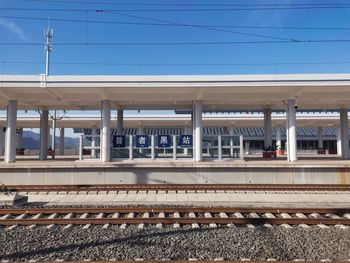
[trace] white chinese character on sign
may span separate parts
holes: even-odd
[[[118,144],[122,144],[123,142],[123,137],[117,137],[116,140],[117,145]]]
[[[138,141],[140,145],[145,145],[146,143],[146,137],[141,136],[141,137],[138,138]]]
[[[161,136],[160,139],[160,144],[168,144],[168,137],[166,136]]]
[[[186,145],[190,145],[190,137],[188,136],[184,136],[182,139],[182,143]]]

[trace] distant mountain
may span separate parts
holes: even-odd
[[[40,141],[40,134],[30,131],[24,131],[23,134],[23,142],[25,149],[29,149],[33,150],[35,149],[39,149]],[[74,148],[78,148],[79,146],[79,138],[77,138],[65,137],[64,141],[66,150],[67,149]],[[56,136],[56,147],[58,148],[60,141],[60,140],[59,136]],[[51,140],[51,135],[50,137],[50,142]]]

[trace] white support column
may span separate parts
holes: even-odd
[[[17,136],[17,149],[19,149],[23,148],[23,128],[20,128],[18,133]]]
[[[129,135],[129,159],[132,160],[133,160],[133,135]]]
[[[230,127],[229,127],[230,143],[230,148],[231,146],[230,151],[230,157],[232,158],[234,155],[234,149],[232,148],[234,145],[233,134],[234,136],[234,127],[232,126]]]
[[[151,135],[151,160],[155,160],[156,154],[155,149],[156,151],[155,146],[155,135]]]
[[[276,145],[282,147],[281,131],[281,127],[279,126],[278,125],[275,129],[276,141]]]
[[[342,152],[341,147],[342,146],[341,143],[342,145],[341,138],[341,130],[340,125],[338,125],[336,126],[337,136],[337,155],[340,156],[341,156]]]
[[[39,159],[41,160],[45,160],[47,159],[48,147],[49,132],[48,117],[48,110],[42,110],[40,118],[40,148]]]
[[[287,130],[288,134],[288,143],[287,141],[288,147],[288,160],[289,162],[293,162],[297,160],[297,148],[296,127],[296,114],[295,103],[295,99],[289,99],[288,102],[287,108],[288,112],[287,116],[288,126]]]
[[[53,118],[52,121],[52,132],[51,141],[51,145],[52,155],[51,153],[52,159],[55,159],[56,149],[56,118],[55,120],[56,116],[56,110]]]
[[[102,103],[102,119],[101,148],[101,162],[109,162],[110,160],[110,138],[111,112],[111,102],[108,100],[103,100]]]
[[[60,129],[60,145],[59,149],[60,155],[64,155],[64,144],[65,130],[62,126]]]
[[[272,128],[271,113],[271,109],[264,109],[264,146],[267,147],[272,147]]]
[[[202,103],[199,101],[195,101],[193,102],[194,106],[194,114],[195,134],[195,161],[197,162],[201,162],[202,160]]]
[[[123,109],[118,109],[117,112],[117,135],[122,135],[124,134],[123,121]]]
[[[10,163],[15,162],[16,156],[16,132],[17,112],[17,101],[13,100],[9,100],[8,102],[7,113],[7,127],[6,131],[5,152],[5,161],[6,163]]]
[[[184,129],[184,135],[189,135],[190,134],[190,130],[189,127],[185,126]],[[188,148],[184,148],[184,155],[187,156],[188,154]]]
[[[220,135],[218,135],[218,160],[222,160],[222,136]]]
[[[195,127],[195,108],[193,104],[192,106],[191,115],[192,131],[192,151],[193,161],[195,161],[195,159],[196,153],[195,155],[196,150],[195,146],[196,144]]]
[[[5,127],[0,127],[0,156],[3,156],[4,152],[5,144],[5,131],[4,133]]]
[[[92,134],[91,141],[91,147],[96,147],[96,128],[94,127],[93,126],[92,131],[91,136]],[[92,148],[91,151],[91,157],[96,157],[96,149]]]
[[[318,148],[323,149],[323,129],[322,127],[318,127]]]
[[[348,128],[349,130],[348,121],[348,110],[343,108],[340,111],[340,118],[341,136],[341,143],[342,157],[344,160],[348,160],[349,158],[349,133]]]
[[[175,135],[173,135],[173,140],[172,138],[173,145],[172,143],[173,155],[173,160],[176,160],[177,158],[177,136]]]

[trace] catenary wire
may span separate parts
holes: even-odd
[[[189,26],[204,26],[216,28],[229,28],[252,29],[272,29],[303,30],[350,30],[350,27],[308,27],[286,26],[249,26],[227,25],[222,25],[200,24],[186,24]],[[164,23],[156,23],[134,22],[119,21],[97,20],[90,20],[68,19],[54,18],[50,17],[50,21],[62,22],[83,23],[107,24],[127,25],[148,26],[158,26],[181,27],[185,27],[185,25],[180,25]],[[0,15],[0,18],[13,19],[33,20],[38,21],[46,21],[49,19],[47,18],[36,17],[14,16]]]
[[[196,42],[62,42],[54,43],[55,46],[173,46],[180,45],[178,46],[193,45],[226,45],[249,44],[288,44],[311,43],[345,43],[350,42],[350,39],[320,39],[318,40],[301,40],[297,42],[287,41],[277,41],[279,40],[273,41],[228,41]],[[32,43],[26,42],[0,42],[0,46],[40,46],[44,43],[36,42],[30,42]]]
[[[260,34],[251,33],[235,31],[223,29],[214,28],[206,26],[198,26],[182,23],[180,23],[176,21],[172,21],[161,19],[159,19],[148,17],[136,15],[132,15],[123,13],[113,12],[105,12],[103,13],[108,13],[126,17],[148,20],[149,21],[161,22],[175,25],[184,26],[188,26],[194,28],[207,30],[212,31],[216,31],[235,34],[242,35],[257,37],[271,39],[282,40],[294,42],[298,42],[299,40],[294,39],[290,38],[285,38]]]

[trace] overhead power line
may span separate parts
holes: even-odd
[[[126,17],[148,20],[149,21],[162,22],[174,25],[184,26],[188,26],[194,28],[207,30],[212,31],[216,31],[235,34],[242,35],[257,37],[271,39],[282,40],[298,42],[298,40],[289,38],[285,38],[260,34],[251,33],[235,31],[223,29],[214,28],[206,26],[190,25],[191,24],[180,23],[175,21],[171,21],[162,19],[157,19],[143,16],[133,15],[123,13],[113,12],[106,12],[108,13]]]
[[[286,26],[249,26],[227,25],[203,24],[191,24],[181,25],[165,23],[157,23],[135,22],[116,21],[102,20],[90,20],[68,19],[54,18],[50,17],[50,21],[60,22],[75,23],[82,23],[105,24],[125,25],[148,26],[155,26],[178,27],[183,27],[200,26],[216,28],[228,28],[251,29],[275,29],[280,30],[278,29],[295,30],[350,30],[350,27],[308,27]],[[47,18],[36,17],[16,16],[6,16],[0,15],[0,18],[13,19],[33,20],[38,21],[47,21]]]
[[[134,6],[132,5],[141,6],[180,6],[178,5],[184,6],[197,7],[195,6],[208,7],[216,7],[221,6],[228,7],[255,6],[253,7],[260,6],[346,6],[350,4],[344,3],[310,3],[299,3],[277,4],[279,3],[271,4],[230,4],[224,3],[226,4],[220,3],[207,4],[187,3],[152,3],[130,2],[116,2],[94,1],[87,1],[65,0],[28,0],[26,1],[34,2],[51,3],[49,2],[56,3],[71,3],[76,4],[74,3],[81,4],[96,4],[119,5],[123,5]]]
[[[239,7],[231,8],[199,8],[193,9],[195,8],[188,9],[184,8],[170,9],[83,9],[51,8],[22,8],[12,7],[0,8],[0,10],[25,11],[63,12],[94,12],[99,11],[122,12],[217,12],[240,11],[258,11],[281,10],[296,10],[319,9],[350,9],[350,5],[337,6],[304,6],[282,7],[275,6],[267,7],[243,7],[237,8]]]
[[[119,63],[97,62],[53,62],[50,64],[61,65],[88,65],[93,66],[97,65],[106,66],[205,66],[263,66],[286,65],[322,65],[345,64],[350,64],[350,61],[320,61],[318,62],[274,62],[252,63]],[[41,64],[45,63],[45,61],[0,61],[0,64]]]
[[[196,45],[228,45],[251,44],[288,44],[311,43],[345,43],[350,42],[350,39],[320,39],[318,40],[301,40],[296,42],[294,41],[282,41],[284,40],[278,41],[279,40],[271,41],[229,41],[195,42],[68,42],[54,43],[54,46],[174,46],[179,45],[177,46]],[[34,42],[0,42],[1,47],[2,46],[42,46],[44,43]]]

